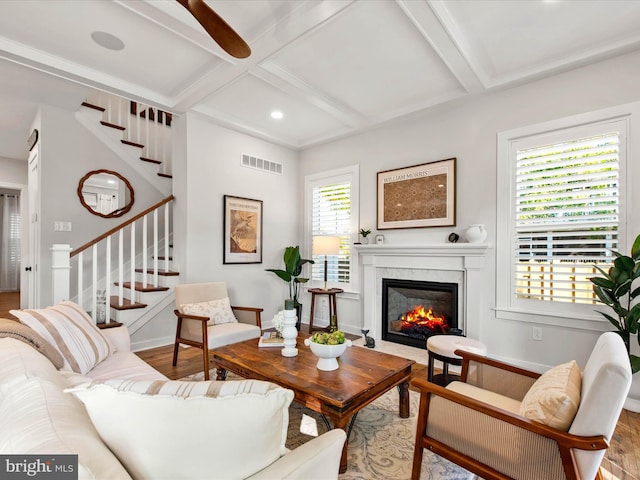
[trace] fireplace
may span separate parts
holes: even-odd
[[[461,333],[458,329],[458,283],[453,283],[382,278],[382,325],[381,331],[383,340],[425,349],[427,338],[432,335],[447,333]]]

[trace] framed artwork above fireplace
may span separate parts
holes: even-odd
[[[423,228],[428,227],[455,226],[456,206],[456,158],[449,159],[386,171],[378,172],[377,177],[377,229]]]

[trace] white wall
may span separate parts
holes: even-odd
[[[353,137],[309,149],[301,153],[300,179],[309,174],[356,163],[360,164],[360,213],[361,227],[376,228],[376,172],[453,157],[457,158],[457,227],[404,230],[384,230],[385,243],[402,244],[417,244],[425,242],[444,242],[451,231],[462,233],[469,224],[484,223],[489,231],[487,242],[495,245],[496,224],[500,221],[496,216],[496,134],[500,131],[640,100],[640,53],[637,52],[506,91],[487,94],[469,101],[461,102]],[[532,324],[496,319],[492,309],[495,302],[495,256],[505,252],[496,252],[494,247],[490,253],[486,275],[485,303],[482,311],[474,313],[482,317],[481,340],[486,344],[491,355],[539,370],[573,358],[584,363],[599,333],[542,325],[543,341],[532,341]],[[360,302],[342,298],[338,302],[339,317],[351,328],[360,328]],[[632,210],[629,221],[631,236],[640,231],[640,219],[637,210]],[[635,168],[629,182],[632,186],[640,180],[640,170]],[[632,205],[638,205],[638,197],[632,199]]]
[[[286,295],[286,284],[270,272],[266,272],[265,268],[283,268],[282,255],[286,246],[296,244],[301,235],[302,211],[299,204],[301,188],[297,152],[212,124],[195,114],[186,114],[176,122],[174,134],[177,138],[173,161],[174,191],[176,198],[174,238],[175,256],[180,259],[182,282],[226,281],[233,305],[264,307],[263,319],[268,322],[282,306]],[[259,264],[223,264],[223,195],[230,195],[263,201],[263,262]],[[240,166],[242,152],[283,164],[283,176]]]
[[[163,196],[131,167],[124,162],[76,120],[74,112],[44,105],[40,110],[40,186],[41,206],[40,225],[41,231],[40,254],[40,298],[38,304],[43,307],[51,304],[51,255],[50,248],[52,244],[68,244],[75,248],[80,246],[161,200]],[[119,218],[107,219],[91,214],[81,205],[77,192],[79,181],[87,172],[98,169],[109,169],[117,172],[129,180],[135,193],[135,202],[130,212]],[[72,232],[54,232],[54,221],[66,221],[72,224]]]
[[[15,185],[27,185],[27,161],[25,160],[12,159],[3,157],[0,157],[0,187],[8,184]]]

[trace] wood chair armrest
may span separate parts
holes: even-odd
[[[453,352],[462,358],[463,365],[472,361],[478,363],[487,365],[507,371],[536,379],[541,375],[539,373],[528,370],[509,364],[482,355],[478,355],[461,349],[458,349]]]
[[[261,322],[261,314],[264,309],[255,307],[231,306],[239,322],[258,325],[257,326],[262,329]]]
[[[607,439],[602,435],[584,437],[557,430],[541,423],[533,421],[521,416],[475,399],[450,390],[421,378],[416,378],[411,381],[411,385],[420,390],[421,395],[434,395],[476,411],[493,418],[506,422],[523,429],[553,440],[559,445],[567,449],[573,448],[591,451],[606,449],[609,445]]]
[[[209,317],[186,314],[181,313],[181,312],[175,308],[174,313],[178,318],[185,319],[194,320],[198,320],[205,323],[209,321]]]

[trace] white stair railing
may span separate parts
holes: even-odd
[[[123,139],[129,142],[144,146],[141,156],[149,160],[160,162],[159,173],[170,175],[172,170],[171,165],[171,126],[173,115],[158,108],[101,91],[94,91],[87,96],[86,103],[104,108],[103,121],[124,128]]]
[[[149,250],[153,251],[153,286],[158,286],[159,270],[158,254],[162,243],[165,258],[164,271],[169,272],[170,209],[174,197],[170,196],[82,246],[73,250],[67,245],[54,245],[52,249],[55,261],[52,266],[56,273],[54,277],[54,291],[57,297],[54,301],[75,298],[77,303],[90,312],[92,317],[96,323],[109,323],[111,319],[111,293],[115,286],[112,282],[112,278],[117,278],[117,306],[124,306],[126,299],[132,303],[136,302],[135,278],[137,258],[141,257],[143,285],[148,286],[147,254]],[[131,282],[128,299],[124,294],[124,279],[127,271]],[[136,224],[142,224],[142,240],[136,249]],[[147,230],[149,217],[153,223],[151,227],[153,231],[151,246],[147,244]],[[129,256],[128,265],[125,264],[125,237],[129,238]],[[162,220],[164,237],[161,242],[158,234],[160,217]],[[112,256],[112,238],[117,234],[116,251]],[[71,272],[76,269],[75,283],[71,281]],[[105,297],[105,304],[103,310],[99,300]],[[87,250],[91,252],[90,258],[84,255]],[[163,217],[158,216],[159,211],[163,211]]]

